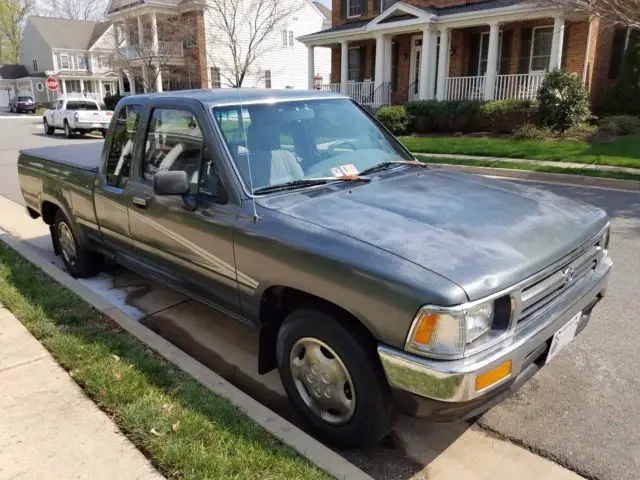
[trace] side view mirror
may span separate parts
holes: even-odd
[[[153,178],[153,187],[155,195],[180,195],[182,196],[188,194],[190,189],[189,180],[186,172],[182,171],[162,171],[156,173]]]

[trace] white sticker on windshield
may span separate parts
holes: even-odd
[[[341,169],[337,167],[333,167],[332,169],[331,167],[331,171],[334,177],[340,177],[344,175]]]
[[[357,175],[358,171],[354,164],[348,164],[340,167],[344,175]]]

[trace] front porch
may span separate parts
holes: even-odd
[[[310,83],[310,87],[345,93],[366,107],[374,110],[387,104],[402,104],[419,99],[456,100],[468,99],[501,100],[513,99],[534,100],[547,73],[558,68],[573,72],[586,79],[590,51],[588,47],[590,27],[590,19],[558,10],[545,10],[521,5],[478,12],[462,17],[443,9],[435,14],[406,4],[397,3],[367,24],[350,28],[345,25],[335,31],[320,32],[301,38],[311,53],[316,47],[332,48],[332,83],[320,86]]]
[[[78,99],[86,98],[101,102],[107,96],[114,95],[118,92],[117,88],[118,82],[118,75],[112,72],[101,76],[74,75],[67,72],[54,75],[59,81],[58,94],[64,97]]]

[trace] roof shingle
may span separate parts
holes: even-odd
[[[54,48],[67,49],[88,50],[106,31],[111,26],[111,22],[103,22],[87,21],[64,19],[50,17],[30,16],[29,21],[49,45]]]

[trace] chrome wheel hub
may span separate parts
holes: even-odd
[[[58,239],[61,249],[62,256],[69,265],[74,266],[76,262],[76,245],[75,240],[72,233],[70,229],[66,223],[60,222],[58,229]]]
[[[325,421],[334,424],[346,423],[352,416],[355,410],[356,403],[355,392],[351,378],[348,371],[339,356],[327,345],[316,338],[306,337],[298,340],[293,346],[290,356],[290,367],[296,388],[308,408]]]

